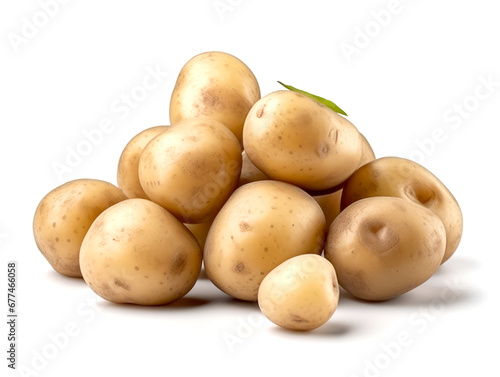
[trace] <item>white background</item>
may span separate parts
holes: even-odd
[[[492,375],[498,369],[496,344],[499,336],[497,290],[500,283],[498,235],[498,141],[500,122],[500,24],[497,3],[491,0],[311,1],[163,1],[73,0],[45,12],[38,1],[2,2],[0,13],[0,122],[1,126],[0,267],[0,306],[6,322],[7,260],[18,262],[18,362],[37,376],[131,375],[202,375],[241,376],[252,375],[393,376]],[[358,302],[342,294],[337,312],[325,326],[306,334],[281,330],[261,316],[256,305],[235,301],[216,289],[208,280],[200,280],[187,297],[174,305],[154,308],[113,305],[98,298],[80,279],[69,279],[54,272],[34,245],[31,226],[36,205],[47,192],[66,181],[82,177],[103,179],[115,183],[117,160],[126,142],[143,128],[169,123],[168,104],[178,71],[193,55],[210,50],[224,50],[242,59],[257,75],[263,95],[279,89],[276,79],[329,98],[341,106],[372,145],[378,157],[392,155],[415,158],[439,177],[455,195],[463,211],[465,222],[464,235],[457,253],[427,283],[398,299],[378,304]],[[111,119],[114,127],[90,152],[58,179],[52,165],[65,162],[69,148],[75,148],[104,119]],[[161,71],[157,86],[126,111],[116,109],[123,95],[136,91],[150,69]],[[0,330],[1,375],[17,375],[6,368],[7,324]],[[217,12],[213,4],[226,5]],[[351,45],[351,56],[342,50]],[[26,24],[35,23],[35,31]]]

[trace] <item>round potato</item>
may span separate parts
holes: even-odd
[[[328,194],[312,196],[318,203],[321,207],[325,215],[327,226],[328,227],[338,215],[341,211],[342,188],[338,190]],[[362,141],[362,153],[361,160],[359,164],[358,168],[364,165],[369,162],[373,161],[376,157],[371,146],[365,137],[361,134],[360,134]]]
[[[359,166],[362,149],[361,137],[355,126],[343,117],[314,99],[292,91],[276,91],[260,99],[251,109],[246,119],[243,134],[244,149],[255,166],[271,179],[288,182],[307,190],[322,190],[331,188],[340,184]]]
[[[116,303],[128,303],[140,305],[161,305],[170,303],[182,297],[190,291],[199,276],[202,258],[199,245],[188,229],[164,208],[148,200],[136,198],[126,200],[107,209],[93,223],[83,241],[80,254],[80,264],[83,278],[93,291],[106,300]]]
[[[207,276],[219,289],[232,296],[241,300],[256,301],[259,286],[263,278],[274,268],[287,259],[302,254],[320,254],[323,248],[326,227],[324,215],[319,206],[312,197],[299,188],[283,182],[265,180],[246,184],[236,190],[217,215],[208,233],[204,253],[204,264]]]
[[[223,52],[212,51],[199,54],[188,61],[181,70],[178,77],[171,97],[170,108],[170,123],[174,124],[180,121],[200,116],[208,116],[221,122],[231,130],[241,143],[243,126],[247,115],[252,106],[261,96],[258,82],[251,70],[240,60],[234,56]]]
[[[274,323],[284,328],[294,330],[313,330],[325,324],[333,315],[337,307],[339,299],[339,288],[335,269],[329,261],[318,255],[299,255],[284,262],[274,269],[263,279],[258,292],[258,304],[263,314]]]
[[[437,215],[422,206],[405,199],[393,197],[373,197],[357,201],[343,210],[330,226],[325,247],[325,257],[335,266],[340,286],[357,298],[373,301],[380,301],[394,298],[411,290],[428,280],[439,267],[445,251],[446,239],[445,228]]]
[[[242,156],[242,167],[238,187],[250,182],[253,182],[263,180],[269,180],[269,178],[256,167],[250,160],[244,150]]]
[[[149,199],[145,193],[140,183],[138,175],[139,159],[144,148],[150,140],[167,129],[169,126],[157,126],[146,129],[134,136],[127,144],[121,154],[118,165],[117,178],[118,187],[123,191],[128,198],[140,198]]]
[[[179,219],[182,223],[200,223],[208,221],[215,215],[236,188],[240,176],[242,160],[242,152],[240,144],[232,132],[221,123],[205,116],[179,122],[172,126],[149,142],[144,149],[139,162],[139,179],[145,193],[151,200],[165,208]]]
[[[127,198],[121,190],[112,184],[104,181],[92,179],[78,179],[66,183],[49,192],[40,202],[35,212],[33,223],[34,238],[38,249],[56,271],[70,277],[82,277],[79,264],[79,256],[81,244],[90,226],[100,213],[109,207]]]
[[[431,210],[442,220],[446,230],[446,250],[442,262],[443,263],[451,257],[456,250],[460,242],[463,229],[463,216],[457,201],[452,194],[438,178],[425,168],[417,163],[404,158],[394,157],[384,157],[373,161],[361,167],[348,179],[344,185],[340,208],[345,208],[357,200],[369,197],[380,196],[390,196],[404,198]]]

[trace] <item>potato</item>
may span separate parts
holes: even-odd
[[[327,226],[328,227],[341,211],[341,206],[342,188],[329,194],[320,195],[312,196],[318,203],[321,207],[325,215]],[[369,162],[374,160],[376,158],[371,146],[365,137],[361,134],[360,134],[362,141],[362,153],[361,160],[359,164],[358,168]]]
[[[190,291],[199,276],[202,258],[199,245],[188,229],[164,208],[148,200],[137,198],[128,199],[109,208],[100,215],[91,226],[83,241],[80,254],[80,264],[83,278],[93,291],[106,300],[116,303],[128,303],[142,305],[161,305],[170,303],[182,297]]]
[[[320,255],[300,255],[287,260],[274,269],[263,279],[258,292],[258,304],[263,314],[274,323],[284,328],[294,330],[310,330],[315,329],[326,323],[333,315],[337,307],[339,299],[339,288],[335,271],[331,263]]]
[[[460,242],[463,229],[463,217],[458,203],[452,194],[438,178],[425,168],[417,163],[403,158],[393,157],[385,157],[372,161],[359,169],[345,182],[341,202],[341,208],[345,208],[352,203],[359,199],[376,196],[391,196],[404,198],[428,208],[440,218],[446,228],[446,250],[442,262],[443,263],[451,257],[456,250]]]
[[[205,116],[179,122],[172,126],[149,142],[144,149],[139,162],[139,179],[145,193],[151,200],[165,208],[177,217],[182,223],[200,223],[211,220],[236,188],[241,170],[242,150],[236,137],[221,123]]]
[[[56,271],[70,277],[82,277],[79,264],[79,256],[81,244],[90,226],[100,213],[109,207],[127,198],[125,194],[118,188],[112,184],[104,181],[92,179],[78,179],[66,183],[50,191],[40,202],[35,212],[33,223],[34,238],[38,249]]]
[[[428,280],[439,267],[445,251],[446,239],[445,229],[439,217],[425,207],[405,199],[393,197],[372,197],[357,201],[343,210],[330,226],[325,247],[325,257],[334,265],[340,286],[357,298],[373,301],[381,301],[396,297],[413,289]]]
[[[240,300],[256,301],[259,286],[263,278],[274,268],[287,259],[302,254],[320,254],[323,248],[326,227],[324,215],[319,206],[312,197],[299,188],[283,182],[266,180],[246,184],[237,189],[216,216],[207,236],[204,253],[204,264],[207,276],[222,291]]]
[[[263,180],[268,180],[269,178],[256,167],[250,160],[244,150],[242,156],[242,167],[240,177],[238,184],[238,187],[250,182],[253,182]]]
[[[231,130],[241,143],[243,126],[247,115],[252,106],[261,96],[258,82],[251,70],[240,60],[234,56],[223,52],[214,51],[200,54],[188,61],[181,70],[177,79],[170,101],[170,123],[174,124],[180,121],[200,116],[208,116],[221,122]]]
[[[251,109],[246,119],[243,134],[244,149],[255,166],[271,179],[288,182],[307,190],[322,190],[331,188],[342,183],[359,166],[362,150],[362,142],[358,130],[346,119],[312,98],[292,91],[276,91],[260,99]]]
[[[128,198],[140,198],[149,199],[141,187],[138,175],[139,159],[144,148],[150,140],[167,129],[169,126],[156,126],[144,130],[133,137],[127,144],[121,154],[118,165],[117,178],[118,187],[123,191]]]

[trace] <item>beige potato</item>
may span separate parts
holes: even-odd
[[[312,196],[318,203],[321,207],[325,215],[327,226],[328,227],[338,215],[341,211],[342,188],[334,192],[322,195],[318,195]],[[362,141],[362,153],[361,160],[359,164],[358,168],[364,165],[369,162],[373,161],[376,157],[371,146],[365,137],[361,134],[360,134]]]
[[[307,190],[322,190],[331,188],[340,184],[359,166],[362,150],[362,142],[359,132],[351,122],[314,99],[292,91],[276,91],[260,99],[251,109],[246,119],[243,134],[244,149],[255,166],[271,179],[289,182]]]
[[[128,303],[140,305],[161,305],[170,303],[182,297],[190,291],[199,276],[202,258],[200,248],[196,240],[186,227],[164,208],[148,200],[138,198],[128,199],[109,208],[100,215],[91,226],[83,241],[80,254],[80,264],[83,278],[93,291],[106,300],[116,303]]]
[[[241,143],[243,126],[247,115],[253,104],[261,97],[259,85],[256,78],[250,69],[239,59],[232,55],[223,52],[213,51],[199,54],[188,61],[181,70],[177,79],[170,101],[170,123],[174,124],[180,121],[200,116],[208,116],[223,123],[231,130]]]
[[[347,180],[344,186],[341,202],[341,209],[345,208],[352,203],[363,198],[378,196],[392,196],[407,199],[421,205],[435,213],[442,221],[446,230],[446,249],[442,263],[449,259],[457,249],[461,239],[463,228],[463,216],[458,203],[453,195],[438,178],[425,168],[417,163],[407,159],[396,157],[384,157],[373,161],[361,167]]]
[[[269,178],[256,167],[250,160],[244,150],[242,156],[242,167],[240,177],[238,184],[238,187],[250,182],[253,182],[263,180],[269,180]]]
[[[300,255],[287,260],[274,269],[263,279],[258,292],[258,304],[263,314],[274,323],[284,328],[294,330],[313,330],[325,324],[333,315],[337,307],[339,299],[339,288],[334,267],[329,261],[318,255],[311,254],[307,255]]]
[[[357,201],[345,208],[333,222],[330,227],[325,246],[325,257],[334,265],[340,286],[357,298],[373,301],[387,300],[403,294],[417,287],[430,278],[439,267],[445,251],[446,241],[445,229],[439,217],[425,207],[405,199],[393,197],[372,197]]]
[[[249,183],[237,189],[217,215],[208,233],[204,253],[204,265],[208,277],[219,289],[232,296],[241,300],[256,301],[259,286],[263,278],[274,268],[287,259],[302,254],[320,254],[323,248],[326,227],[324,215],[319,206],[312,197],[299,188],[283,182],[265,180]]]
[[[165,208],[177,217],[182,223],[200,223],[211,220],[236,188],[241,170],[241,147],[236,137],[221,123],[205,116],[179,122],[172,126],[149,142],[144,149],[139,162],[139,179],[145,193],[151,200]]]
[[[40,202],[35,212],[33,223],[34,238],[38,249],[56,271],[70,277],[82,277],[79,264],[79,256],[81,244],[90,226],[100,213],[109,207],[127,198],[125,194],[118,188],[112,184],[104,181],[93,179],[78,179],[66,183],[49,192]]]
[[[125,194],[129,198],[140,198],[149,199],[145,193],[140,183],[138,175],[139,159],[145,146],[151,140],[156,136],[166,130],[169,126],[155,126],[142,131],[133,137],[127,144],[121,154],[118,165],[117,174],[117,182],[118,186]]]

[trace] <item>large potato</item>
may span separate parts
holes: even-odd
[[[331,263],[321,256],[312,254],[300,255],[287,260],[274,269],[263,279],[258,292],[258,304],[263,314],[274,323],[284,328],[295,330],[311,330],[319,327],[327,322],[333,315],[337,307],[339,299],[339,288],[335,271]]]
[[[258,288],[263,278],[274,268],[284,261],[295,256],[309,253],[318,254],[322,252],[326,229],[325,218],[321,209],[311,196],[299,188],[283,182],[265,180],[246,184],[236,190],[217,215],[208,233],[204,253],[204,265],[208,277],[216,286],[226,293],[236,298],[251,301],[257,300]]]
[[[346,119],[314,99],[292,91],[276,91],[264,97],[253,106],[246,119],[243,134],[244,149],[255,166],[271,179],[288,182],[308,190],[324,190],[341,184],[359,166],[362,150],[362,141],[358,130]]]
[[[313,197],[318,203],[321,207],[325,215],[327,226],[328,227],[338,215],[341,211],[341,201],[343,188],[340,189],[328,194],[320,195],[314,195]],[[362,154],[360,162],[358,168],[369,162],[373,161],[376,157],[371,146],[365,137],[361,134],[360,134],[362,141]]]
[[[413,289],[428,280],[439,267],[445,251],[446,237],[445,229],[440,219],[432,211],[408,200],[392,197],[373,197],[357,201],[343,210],[330,226],[325,247],[325,256],[334,266],[337,273],[339,284],[347,291],[358,298],[373,301],[381,301],[396,297]]]
[[[129,303],[141,305],[160,305],[172,302],[184,296],[194,285],[200,273],[202,258],[199,245],[194,237],[183,224],[161,206],[144,199],[129,199],[111,207],[102,213],[91,226],[81,246],[80,262],[83,278],[93,291],[106,300],[117,303]]]
[[[458,203],[452,194],[438,178],[425,168],[417,163],[407,159],[396,157],[384,157],[373,161],[359,168],[345,183],[341,201],[341,209],[345,208],[357,200],[369,197],[380,196],[390,196],[403,198],[419,204],[435,213],[442,221],[446,230],[446,250],[442,262],[443,263],[451,257],[456,250],[460,242],[463,229],[463,217]]]
[[[81,244],[90,226],[100,213],[109,207],[127,198],[121,190],[112,184],[104,181],[92,179],[78,179],[66,183],[49,192],[40,202],[35,212],[33,223],[34,238],[38,249],[56,271],[64,275],[72,277],[82,277],[79,262],[79,256]]]
[[[178,77],[171,97],[170,108],[170,123],[174,124],[182,120],[200,116],[208,116],[221,122],[231,130],[241,143],[242,139],[242,131],[246,116],[254,103],[261,97],[260,90],[257,80],[251,70],[240,60],[234,56],[223,52],[214,51],[200,54],[188,61],[181,70]]]
[[[231,131],[221,123],[213,119],[205,117],[200,117],[179,122],[172,126],[149,142],[144,149],[139,162],[139,180],[144,191],[151,200],[167,209],[184,223],[200,223],[208,221],[214,216],[235,189],[237,185],[241,169],[242,150],[238,141]]]
[[[127,144],[121,154],[118,165],[117,174],[117,183],[119,188],[126,194],[128,198],[140,198],[149,199],[145,193],[140,183],[138,175],[139,160],[143,150],[149,141],[159,134],[166,130],[169,126],[156,126],[144,130],[133,137]]]

